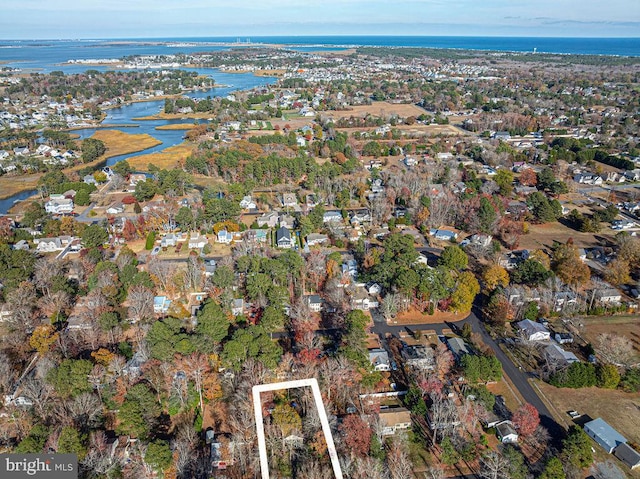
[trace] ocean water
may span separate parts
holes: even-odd
[[[337,50],[354,46],[379,46],[460,49],[524,52],[544,52],[564,54],[584,54],[630,56],[640,56],[640,38],[576,38],[512,37],[382,36],[272,36],[243,38],[243,42],[251,41],[250,45],[269,44],[284,45],[300,51]],[[72,59],[90,59],[121,58],[128,55],[154,55],[224,50],[235,47],[220,43],[234,43],[238,39],[230,37],[214,37],[210,38],[167,38],[96,40],[38,40],[28,41],[0,40],[0,61],[8,66],[26,69],[37,69],[44,72],[61,69],[67,73],[83,72],[92,67],[84,65],[60,65]],[[248,46],[240,43],[236,46]]]

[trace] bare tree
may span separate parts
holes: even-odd
[[[160,260],[155,257],[149,261],[147,268],[149,273],[156,279],[159,284],[158,285],[163,291],[167,291],[175,272],[174,269],[170,263]]]
[[[7,356],[4,352],[0,352],[0,394],[9,394],[12,389],[16,374],[16,370],[14,368],[8,355]]]
[[[481,458],[481,466],[480,477],[483,479],[504,479],[509,477],[510,465],[509,461],[505,459],[499,452],[492,451]]]
[[[627,368],[631,366],[635,355],[632,341],[624,336],[607,333],[602,333],[597,336],[595,349],[597,354],[605,362],[620,366]]]
[[[154,296],[152,291],[144,285],[134,285],[130,287],[128,295],[129,307],[129,311],[128,313],[131,320],[140,321],[153,317],[153,300]]]
[[[403,444],[401,439],[395,437],[388,452],[386,461],[390,476],[391,479],[413,479],[412,465],[406,448],[406,444]]]

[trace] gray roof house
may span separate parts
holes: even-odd
[[[546,341],[550,340],[550,332],[542,324],[526,319],[517,323],[517,327],[527,340],[532,341]]]
[[[390,363],[389,356],[386,350],[382,349],[369,349],[369,359],[375,371],[390,371]]]
[[[276,243],[277,247],[289,249],[294,247],[295,243],[294,239],[292,239],[289,229],[284,227],[280,227],[276,232]]]
[[[498,438],[502,443],[514,443],[518,442],[518,435],[511,422],[509,421],[504,421],[495,425]]]
[[[569,365],[574,362],[578,362],[580,360],[571,352],[566,351],[555,343],[552,343],[544,349],[544,354],[550,363],[552,363],[559,367],[563,367]]]
[[[602,447],[609,453],[612,453],[615,448],[621,444],[627,443],[627,439],[625,438],[617,431],[602,419],[600,417],[584,424],[584,431]]]
[[[469,354],[469,351],[465,343],[461,338],[456,337],[447,338],[447,344],[449,348],[457,360],[460,360],[465,354]]]

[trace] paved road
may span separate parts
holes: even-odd
[[[528,373],[520,370],[502,350],[497,343],[487,332],[474,311],[466,318],[455,323],[421,324],[402,326],[388,325],[377,311],[372,313],[374,320],[373,332],[383,337],[389,334],[396,335],[401,331],[408,331],[429,329],[435,330],[437,334],[441,334],[443,329],[462,328],[463,323],[469,323],[473,331],[480,334],[485,344],[493,350],[500,361],[506,374],[525,400],[536,408],[540,415],[541,424],[549,431],[552,440],[557,440],[564,436],[564,430],[555,420],[547,407],[534,390],[528,379]]]

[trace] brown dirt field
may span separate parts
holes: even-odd
[[[175,167],[180,162],[185,160],[192,152],[194,147],[191,145],[183,143],[183,144],[178,145],[167,148],[159,152],[143,155],[133,158],[127,160],[133,169],[141,171],[147,171],[150,163],[161,169],[170,169]]]
[[[580,322],[585,325],[584,329],[581,333],[582,337],[593,344],[596,343],[598,334],[607,333],[624,336],[630,340],[636,353],[636,358],[640,361],[640,317],[636,316],[614,317],[607,317],[581,318]]]
[[[418,116],[427,112],[427,111],[413,104],[394,104],[387,102],[372,102],[372,105],[360,105],[351,107],[351,109],[346,111],[327,111],[321,112],[322,116],[333,118],[364,117],[368,115],[384,117],[395,115],[404,118],[411,116]]]
[[[424,314],[414,309],[398,314],[396,318],[389,324],[437,324],[445,322],[455,322],[463,319],[470,314],[468,312],[458,313],[435,311],[433,315]]]
[[[554,241],[565,242],[572,237],[577,248],[587,247],[593,247],[600,244],[596,237],[608,237],[613,240],[613,233],[605,230],[600,233],[582,233],[556,222],[539,225],[531,225],[529,233],[522,236],[519,243],[519,248],[524,249],[532,249],[532,250],[550,247]]]
[[[538,382],[538,386],[555,407],[559,413],[564,415],[567,422],[569,417],[565,411],[575,410],[582,414],[587,414],[594,419],[600,417],[617,430],[630,441],[640,442],[640,393],[627,393],[620,391],[595,388],[572,389],[564,388],[556,388],[546,383]]]
[[[521,397],[518,394],[516,389],[504,378],[503,379],[495,383],[487,385],[487,389],[495,395],[500,395],[504,397],[505,403],[507,407],[510,411],[516,411],[523,401]]]

